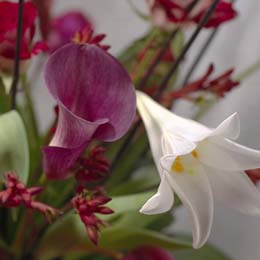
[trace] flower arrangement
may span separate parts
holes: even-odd
[[[221,27],[236,19],[238,14],[232,1],[222,0],[145,0],[148,16],[132,6],[134,12],[151,25],[149,31],[141,38],[134,41],[116,58],[109,53],[110,46],[104,43],[106,35],[97,33],[92,19],[78,11],[71,11],[59,17],[52,16],[53,1],[0,1],[0,191],[0,259],[27,259],[46,260],[51,259],[128,260],[168,260],[211,259],[226,260],[231,258],[207,243],[213,221],[214,199],[243,213],[254,216],[260,216],[260,194],[256,186],[260,176],[260,151],[243,146],[235,142],[241,132],[238,114],[234,113],[213,129],[198,122],[200,116],[206,112],[210,106],[225,96],[259,68],[259,63],[254,64],[245,72],[237,74],[233,68],[228,68],[219,75],[212,75],[216,65],[210,64],[204,74],[194,80],[193,73]],[[53,122],[43,134],[39,129],[32,92],[37,80],[32,79],[27,71],[35,66],[34,79],[42,75],[50,96],[55,102]],[[188,210],[192,227],[192,238],[166,230],[174,220],[175,209],[183,206]],[[181,72],[190,50],[202,30],[210,30],[210,35],[185,74]],[[193,104],[194,118],[184,118],[171,111],[179,100],[185,100]],[[40,62],[38,67],[31,61],[35,59]]]

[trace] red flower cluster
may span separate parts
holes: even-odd
[[[212,80],[209,80],[209,78],[213,72],[215,67],[211,64],[205,74],[199,79],[198,80],[188,84],[179,90],[173,91],[170,96],[171,96],[171,99],[175,99],[182,98],[191,99],[190,94],[194,93],[198,91],[207,91],[213,93],[219,97],[223,97],[224,95],[235,87],[239,85],[239,82],[232,79],[231,76],[234,70],[230,69],[225,72],[219,76]]]
[[[101,44],[101,43],[106,36],[105,34],[99,34],[95,36],[93,34],[94,31],[91,28],[87,27],[77,32],[72,40],[73,42],[83,44],[87,43],[92,44],[94,44],[106,51],[111,47],[109,45],[105,45]]]
[[[188,6],[192,3],[192,0],[147,0],[148,4],[149,4],[151,13],[155,22],[159,25],[163,26],[167,26],[166,22],[167,23],[198,23],[205,14],[212,3],[212,0],[204,0],[200,1],[190,14],[187,11]],[[237,12],[233,8],[232,3],[222,0],[218,4],[214,13],[204,27],[208,28],[211,27],[216,27],[223,23],[228,21],[232,19],[237,16]]]
[[[109,172],[109,167],[110,165],[108,160],[104,157],[105,150],[103,147],[97,146],[93,146],[95,147],[91,148],[89,154],[85,157],[80,157],[78,161],[76,167],[77,169],[75,173],[76,178],[80,184],[83,184],[89,182],[98,180],[105,177]]]
[[[49,206],[43,203],[37,201],[32,198],[35,195],[39,194],[43,189],[42,187],[34,187],[28,188],[21,182],[19,180],[16,174],[12,172],[7,172],[5,175],[5,189],[0,192],[0,205],[4,207],[17,207],[23,204],[27,208],[35,210],[43,214],[49,222],[54,217],[61,213],[60,211]]]
[[[111,199],[106,196],[101,190],[97,190],[91,193],[92,192],[83,191],[75,196],[72,200],[72,204],[76,211],[79,215],[86,228],[87,234],[90,240],[96,245],[98,244],[98,240],[99,236],[100,226],[105,226],[108,224],[97,217],[94,213],[103,214],[112,214],[114,211],[109,208],[104,206],[104,204],[108,203]]]
[[[0,70],[6,71],[10,71],[11,64],[15,56],[16,38],[18,19],[18,3],[14,3],[6,1],[2,1],[4,2],[0,2]],[[47,48],[46,44],[42,42],[37,42],[33,45],[32,43],[35,32],[35,20],[37,16],[37,11],[33,4],[29,2],[24,3],[22,35],[20,60],[26,60],[30,59],[33,55],[37,54],[41,51],[46,50]]]

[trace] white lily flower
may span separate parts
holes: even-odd
[[[154,160],[161,178],[161,182],[157,193],[147,201],[140,211],[145,214],[158,214],[168,211],[172,208],[174,200],[173,191],[177,194],[183,203],[188,209],[192,219],[193,233],[193,247],[198,248],[204,245],[208,239],[212,225],[213,215],[213,194],[215,199],[220,201],[240,211],[250,215],[260,215],[260,194],[258,190],[244,172],[245,170],[259,168],[260,166],[260,151],[254,150],[238,144],[230,140],[238,138],[240,131],[239,116],[235,113],[222,122],[217,128],[211,129],[194,121],[180,117],[176,115],[154,101],[144,93],[137,91],[137,108],[144,122],[148,136]]]

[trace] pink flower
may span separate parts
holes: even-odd
[[[7,72],[12,71],[15,54],[16,44],[16,38],[18,18],[18,4],[12,2],[4,1],[0,3],[0,70]],[[21,50],[20,59],[24,62],[30,59],[34,55],[38,54],[39,52],[47,49],[46,43],[41,42],[37,42],[33,45],[33,39],[35,32],[35,22],[37,15],[37,11],[33,4],[27,1],[24,5],[23,22],[22,33]]]
[[[12,172],[7,172],[5,176],[5,189],[2,191],[0,191],[0,205],[3,207],[15,207],[23,205],[27,208],[35,210],[42,213],[50,222],[52,218],[61,213],[60,211],[49,206],[41,202],[36,201],[32,197],[40,193],[44,189],[41,187],[34,187],[28,188],[21,182],[19,180],[16,174]]]
[[[189,15],[187,12],[187,8],[192,2],[192,0],[146,0],[150,9],[151,14],[155,25],[168,29],[172,23],[179,23],[183,24],[192,23],[198,23],[204,15],[212,3],[212,0],[201,0],[195,7]],[[221,0],[217,6],[214,13],[204,27],[207,28],[212,27],[216,27],[223,23],[233,19],[237,16],[237,12],[233,8],[232,3],[224,0]]]
[[[107,50],[111,47],[108,45],[104,45],[101,43],[104,39],[107,36],[104,34],[99,34],[95,36],[93,35],[94,31],[92,29],[88,28],[85,28],[80,31],[76,32],[76,33],[72,39],[72,42],[82,44],[87,43],[96,45],[104,50],[108,51]]]
[[[82,14],[81,12],[76,11],[72,11],[56,18],[51,21],[51,28],[48,40],[48,44],[50,48],[51,52],[65,45],[65,44],[70,43],[75,36],[75,34],[83,30],[92,30],[93,28],[92,22],[90,20],[87,16]]]
[[[96,213],[106,215],[114,213],[110,208],[104,206],[104,204],[108,203],[111,199],[104,194],[98,190],[92,193],[85,190],[78,194],[72,199],[72,203],[76,211],[79,215],[81,220],[85,225],[87,234],[89,238],[93,243],[97,245],[98,243],[99,230],[100,226],[106,226],[107,224],[96,216]]]
[[[102,179],[106,176],[107,176],[109,172],[110,164],[108,160],[104,157],[105,150],[103,147],[99,146],[93,146],[95,147],[91,148],[87,156],[81,156],[78,160],[75,167],[75,174],[77,181],[81,184]]]
[[[43,149],[44,155],[44,169],[49,178],[63,179],[74,173],[69,172],[81,154],[92,140],[95,139],[102,141],[115,141],[124,135],[130,127],[135,115],[135,93],[134,88],[128,75],[120,63],[105,51],[97,46],[92,44],[76,44],[72,43],[64,46],[53,53],[50,57],[45,67],[45,80],[48,88],[51,94],[57,101],[59,108],[59,112],[57,128],[53,137],[49,145]]]
[[[156,246],[143,246],[134,250],[127,255],[121,260],[174,260],[174,259],[168,252],[161,248]]]
[[[190,99],[191,97],[190,95],[196,92],[201,91],[205,91],[213,93],[217,96],[222,97],[231,90],[239,85],[239,82],[232,79],[232,75],[234,71],[233,69],[229,69],[219,76],[211,80],[209,78],[213,72],[215,67],[211,64],[203,76],[197,80],[193,82],[189,83],[181,88],[180,90],[176,90],[171,93],[171,99],[185,98]]]
[[[260,180],[260,169],[258,168],[259,169],[254,169],[245,171],[245,172],[254,184],[257,184]]]

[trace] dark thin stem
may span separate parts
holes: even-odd
[[[216,27],[210,34],[208,38],[206,39],[204,44],[202,46],[198,54],[195,58],[194,61],[188,70],[185,77],[184,76],[183,84],[182,82],[181,87],[186,85],[189,81],[198,65],[202,59],[209,48],[214,39],[217,34],[219,30],[219,27]],[[235,0],[231,0],[232,3],[236,1]]]
[[[185,46],[184,47],[181,53],[175,61],[169,70],[159,87],[157,92],[154,97],[154,98],[158,100],[161,96],[163,92],[166,88],[169,81],[172,76],[187,53],[197,37],[204,26],[208,21],[210,17],[214,12],[219,0],[214,0],[214,1],[208,10],[199,23],[196,29]],[[135,126],[132,129],[129,134],[127,138],[122,145],[113,159],[111,163],[111,171],[113,170],[117,162],[125,151],[130,143],[136,132],[141,125],[141,120],[139,119]],[[192,7],[193,8],[197,2],[198,1],[194,1]]]
[[[112,172],[116,165],[116,164],[131,142],[135,134],[139,128],[142,124],[142,122],[139,118],[138,120],[131,130],[130,131],[127,137],[117,152],[115,156],[111,162],[110,167],[110,171]]]
[[[19,0],[18,22],[17,28],[16,43],[15,59],[14,63],[14,67],[13,80],[11,88],[11,109],[15,109],[16,105],[16,99],[17,87],[19,79],[20,69],[20,59],[21,45],[22,35],[23,15],[23,6],[24,0]]]
[[[138,89],[142,90],[145,86],[148,80],[152,74],[153,74],[154,70],[160,62],[171,41],[175,36],[180,28],[177,27],[171,34],[167,40],[165,42],[161,50],[156,57],[154,61],[150,66],[147,71],[147,72],[143,78],[138,85],[137,88]],[[141,125],[141,120],[139,119],[137,123],[135,125],[131,130],[126,139],[121,146],[113,159],[111,163],[111,168],[110,166],[111,172],[112,172],[117,162],[125,151],[132,140],[136,132]],[[189,14],[200,0],[194,0],[187,8],[187,13]],[[213,10],[214,11],[215,7]]]
[[[210,46],[213,41],[213,40],[217,34],[219,28],[217,27],[210,33],[209,37],[208,37],[198,53],[198,54],[195,58],[193,63],[191,65],[187,72],[185,78],[184,76],[183,84],[182,82],[181,86],[185,86],[189,81],[198,65],[206,53],[206,52]]]
[[[141,79],[137,86],[137,89],[142,90],[146,87],[146,84],[150,77],[153,73],[156,67],[158,66],[162,59],[169,45],[179,31],[180,29],[179,25],[178,27],[175,28],[164,43],[160,50],[156,56],[154,60],[150,65],[145,73],[144,77]],[[194,0],[187,8],[186,10],[188,14],[189,14],[200,0]]]
[[[154,97],[157,101],[160,98],[164,90],[166,89],[169,82],[172,76],[175,72],[182,61],[185,57],[187,53],[198,36],[204,26],[208,21],[210,17],[214,12],[219,2],[219,0],[214,0],[214,1],[201,20],[198,25],[196,29],[191,36],[180,55],[178,57],[173,64],[166,75],[159,87]]]

